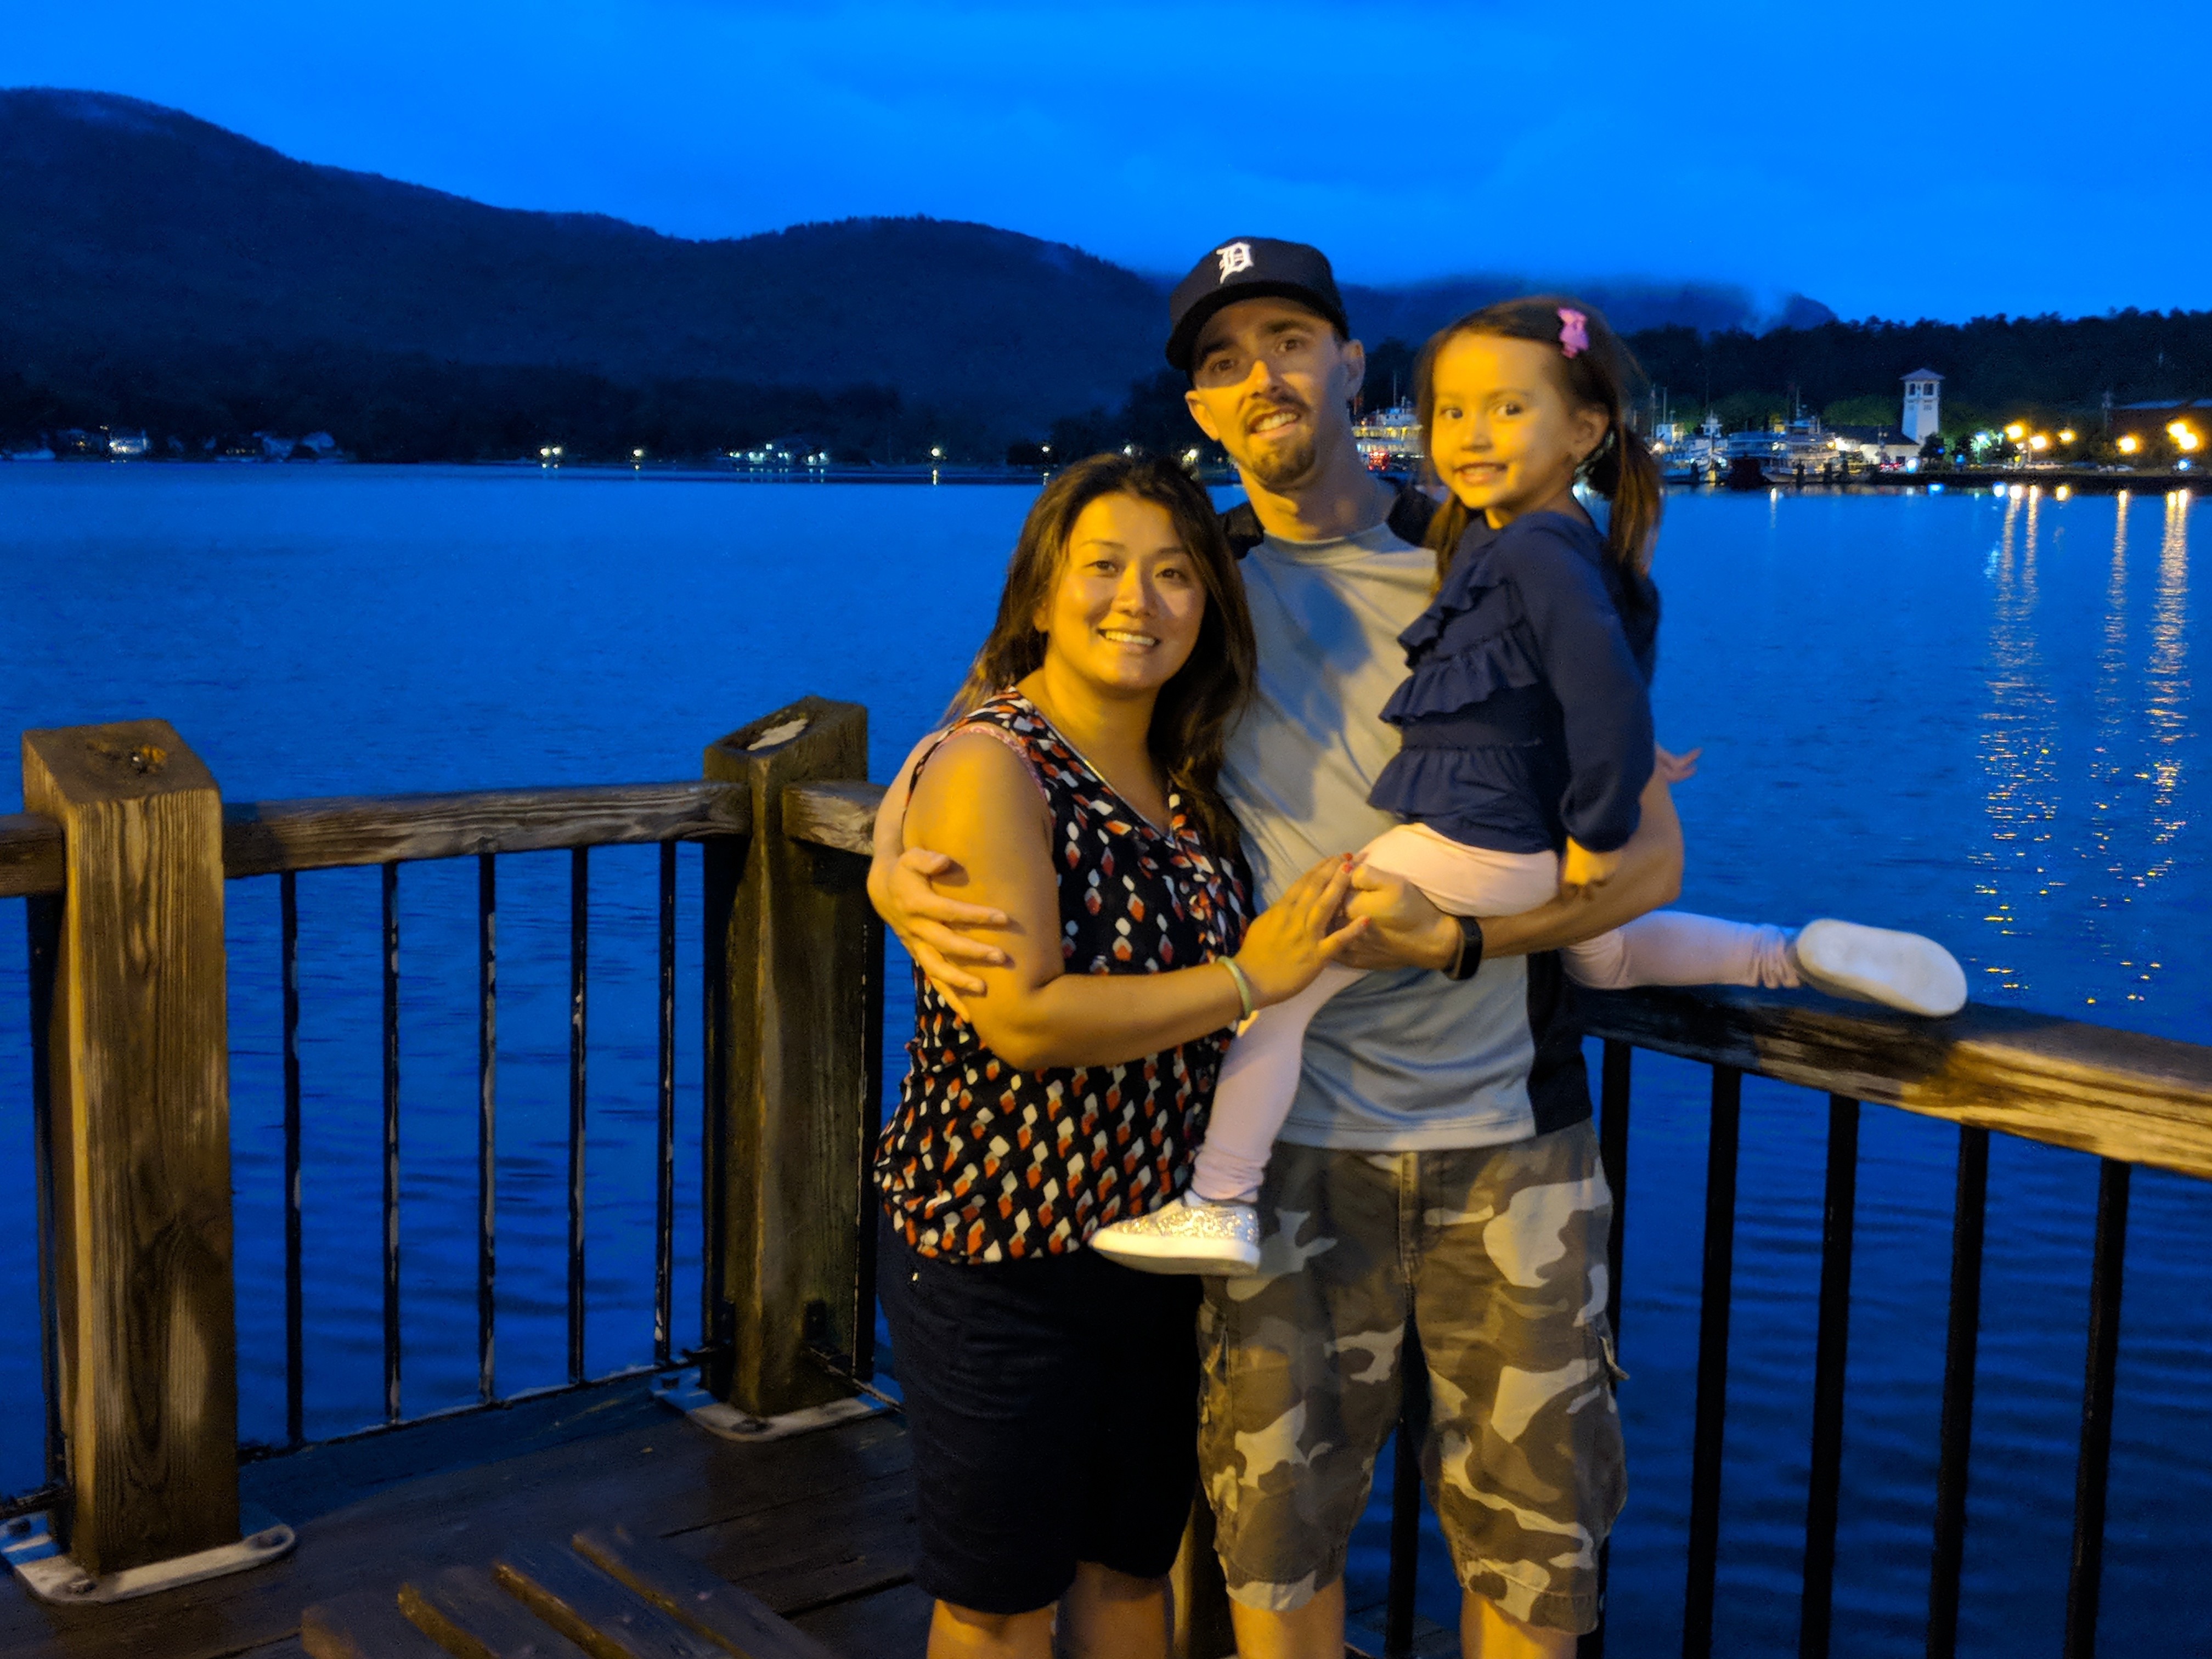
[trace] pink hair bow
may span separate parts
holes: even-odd
[[[1572,308],[1559,307],[1557,313],[1562,323],[1559,341],[1564,355],[1571,359],[1589,348],[1586,314]]]

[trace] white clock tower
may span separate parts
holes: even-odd
[[[1904,393],[1900,428],[1907,440],[1918,444],[1936,433],[1940,425],[1940,386],[1944,377],[1932,369],[1923,368],[1904,377]]]

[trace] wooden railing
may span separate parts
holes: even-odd
[[[2088,1338],[2063,1652],[2084,1659],[2095,1650],[2130,1168],[2145,1164],[2201,1179],[2212,1176],[2212,1048],[2021,1012],[1974,1006],[1940,1023],[1805,996],[1733,991],[1644,991],[1587,995],[1586,1029],[1604,1040],[1600,1099],[1601,1146],[1614,1198],[1609,1294],[1618,1331],[1628,1162],[1632,1048],[1641,1048],[1710,1065],[1711,1083],[1683,1653],[1711,1652],[1718,1537],[1741,1078],[1752,1073],[1826,1093],[1828,1124],[1799,1656],[1823,1659],[1831,1650],[1832,1597],[1841,1464],[1860,1103],[1870,1101],[1960,1124],[1936,1514],[1930,1552],[1927,1654],[1946,1659],[1955,1651],[1966,1528],[1990,1132],[2083,1152],[2100,1159],[2095,1238],[2088,1287]],[[1602,1653],[1602,1634],[1583,1653]]]
[[[398,887],[408,864],[473,857],[478,863],[477,1405],[502,1402],[495,1368],[498,858],[561,849],[570,854],[567,1382],[586,1383],[584,1177],[587,1125],[589,849],[658,844],[659,993],[653,1368],[696,1359],[710,1390],[750,1417],[770,1418],[850,1394],[847,1376],[868,1365],[873,1303],[862,1197],[863,1139],[880,1091],[881,929],[865,900],[863,864],[837,848],[866,761],[866,711],[810,697],[708,745],[702,779],[661,784],[228,804],[181,737],[159,720],[25,734],[25,813],[0,818],[0,896],[27,899],[49,1486],[8,1507],[52,1507],[64,1547],[90,1579],[236,1543],[238,1455],[222,881],[274,875],[279,883],[284,1088],[283,1207],[287,1446],[304,1444],[297,878],[305,872],[381,866],[383,986],[382,1265],[385,1425],[401,1424]],[[701,844],[705,925],[705,1105],[702,1342],[680,1354],[673,1340],[676,846]]]
[[[31,898],[34,1046],[54,1474],[74,1553],[93,1571],[153,1559],[236,1527],[220,879],[275,874],[282,884],[286,1093],[288,1422],[298,1443],[301,1363],[295,882],[302,872],[375,864],[384,870],[386,1418],[398,1422],[396,885],[410,861],[474,857],[480,860],[479,1396],[495,1401],[491,1322],[496,857],[559,848],[571,853],[570,1382],[582,1374],[581,1161],[586,1116],[585,915],[590,847],[633,842],[661,847],[655,1364],[696,1358],[717,1395],[759,1417],[822,1403],[870,1374],[874,1273],[863,1140],[881,1089],[882,939],[862,885],[879,788],[864,782],[865,711],[809,698],[709,745],[701,780],[641,786],[226,805],[176,735],[155,723],[27,735],[26,814],[0,820],[0,895]],[[1930,1542],[1928,1653],[1954,1649],[1970,1463],[1990,1133],[2079,1150],[2101,1160],[2064,1651],[2090,1654],[2096,1625],[2131,1166],[2212,1176],[2212,1048],[1984,1006],[1934,1023],[1797,994],[1646,990],[1587,998],[1588,1030],[1602,1042],[1599,1133],[1615,1201],[1609,1295],[1619,1322],[1634,1048],[1699,1061],[1712,1068],[1683,1652],[1711,1651],[1718,1542],[1741,1078],[1763,1075],[1827,1095],[1828,1132],[1799,1654],[1829,1653],[1860,1113],[1862,1102],[1953,1120],[1960,1127],[1936,1521]],[[702,1342],[687,1357],[671,1342],[676,842],[702,844],[705,925]],[[1420,1399],[1408,1390],[1382,1652],[1412,1651]],[[1218,1585],[1200,1548],[1183,1565],[1183,1652],[1195,1659],[1227,1652]],[[132,1355],[193,1352],[205,1361],[191,1389],[124,1387]]]

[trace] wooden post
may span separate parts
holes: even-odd
[[[24,803],[64,825],[66,886],[52,954],[45,1114],[52,1220],[58,1415],[65,1448],[64,1539],[76,1566],[95,1577],[238,1542],[235,1356],[228,1098],[221,804],[215,781],[165,721],[146,720],[22,734]]]
[[[877,1103],[868,1097],[880,1034],[867,1020],[872,979],[880,970],[880,927],[866,898],[865,860],[785,836],[783,793],[793,783],[866,778],[866,708],[811,696],[741,728],[706,750],[705,776],[750,785],[752,833],[705,843],[708,1333],[722,1351],[705,1370],[706,1387],[720,1399],[753,1416],[773,1417],[848,1396],[853,1391],[807,1352],[810,1345],[849,1357],[861,1352],[860,1297],[860,1164]]]

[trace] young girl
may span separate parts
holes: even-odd
[[[1428,455],[1449,493],[1427,538],[1438,553],[1440,586],[1431,605],[1401,636],[1411,672],[1382,713],[1401,732],[1402,749],[1379,775],[1370,801],[1407,819],[1358,855],[1371,868],[1411,883],[1445,912],[1460,916],[1509,915],[1608,880],[1639,820],[1639,798],[1657,763],[1648,689],[1655,662],[1659,599],[1647,573],[1662,499],[1655,461],[1622,416],[1632,361],[1596,312],[1551,296],[1500,303],[1460,319],[1428,343],[1416,373]],[[1796,932],[1660,911],[1565,951],[1568,975],[1590,987],[1709,983],[1815,987],[1932,1016],[1954,1012],[1965,1000],[1964,973],[1942,947],[1920,937],[1821,919]],[[1271,1147],[1297,1091],[1304,1029],[1319,1006],[1358,974],[1332,964],[1302,994],[1253,1016],[1229,1050],[1188,1194],[1162,1209],[1100,1231],[1092,1246],[1128,1265],[1165,1273],[1240,1273],[1258,1265],[1256,1194]],[[1602,534],[1576,498],[1577,483],[1611,502]]]

